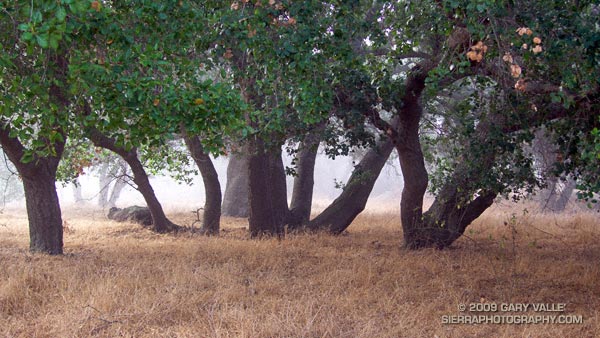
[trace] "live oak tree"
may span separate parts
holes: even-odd
[[[71,125],[73,111],[69,85],[69,69],[72,64],[68,47],[74,34],[81,26],[80,22],[70,19],[84,15],[89,4],[79,5],[66,2],[42,2],[32,8],[30,2],[17,1],[0,4],[0,25],[3,33],[0,37],[1,50],[0,59],[0,89],[3,99],[0,105],[1,122],[0,129],[0,144],[22,178],[28,212],[30,236],[30,251],[61,255],[63,248],[62,220],[59,202],[55,187],[57,169]]]
[[[405,183],[401,201],[401,216],[406,247],[412,248],[448,246],[463,234],[467,226],[492,204],[498,195],[517,197],[537,185],[531,160],[522,147],[531,141],[533,131],[543,125],[562,129],[558,143],[571,146],[566,159],[557,164],[563,171],[586,173],[586,181],[595,181],[583,163],[597,163],[595,151],[579,152],[578,148],[590,149],[598,122],[592,113],[598,104],[597,29],[590,21],[596,6],[588,2],[569,7],[561,3],[540,1],[533,4],[455,1],[433,2],[391,2],[364,4],[357,19],[331,29],[334,36],[343,36],[342,43],[335,46],[343,57],[338,59],[342,66],[330,62],[320,68],[337,79],[333,106],[345,106],[344,119],[358,113],[388,136],[398,152]],[[432,189],[436,197],[433,205],[427,212],[423,212],[423,198],[430,180],[425,164],[425,155],[435,160],[435,153],[423,153],[422,140],[428,132],[425,122],[444,131],[432,144],[453,144],[453,157],[439,159]],[[435,105],[445,91],[469,88],[472,93],[454,104],[459,108],[449,111]],[[360,25],[366,22],[376,28],[360,38]],[[342,229],[355,218],[350,213],[341,223]],[[316,226],[332,226],[332,219]],[[390,118],[389,112],[398,119],[396,125]],[[567,64],[559,55],[568,55]],[[337,4],[329,3],[332,12]],[[353,51],[352,55],[344,54],[349,49]],[[343,41],[358,42],[343,45]]]
[[[586,121],[589,126],[577,125],[585,131],[597,123],[591,113],[597,105],[597,50],[588,48],[596,45],[596,34],[583,38],[590,30],[577,30],[577,26],[585,26],[590,17],[582,14],[589,10],[590,3],[578,3],[578,10],[557,2],[536,2],[532,4],[447,1],[449,2],[388,3],[382,21],[397,38],[393,40],[394,50],[386,53],[383,61],[396,59],[406,52],[413,53],[412,66],[400,78],[401,87],[395,100],[388,102],[382,97],[384,107],[395,112],[400,120],[399,128],[395,128],[374,108],[367,116],[373,124],[389,134],[398,152],[405,183],[401,203],[401,216],[406,247],[412,248],[448,246],[461,236],[467,226],[494,202],[495,196],[519,193],[536,183],[533,179],[531,161],[523,151],[523,144],[531,141],[532,130],[542,125],[569,125],[562,134],[570,138],[578,121]],[[472,96],[463,105],[463,109],[445,117],[441,126],[449,130],[440,140],[453,141],[456,146],[455,156],[445,160],[442,177],[433,188],[436,198],[427,213],[422,210],[423,197],[429,182],[421,141],[424,133],[421,124],[425,115],[424,104],[440,95],[442,90],[452,85],[460,87],[476,86],[475,95],[495,97],[487,102]],[[559,55],[570,55],[573,67],[565,68]],[[448,128],[452,119],[461,121],[460,128]],[[350,79],[348,87],[352,88],[356,80]],[[409,13],[410,21],[400,13]],[[574,76],[580,81],[569,81]],[[576,157],[572,151],[571,160]]]
[[[153,193],[144,168],[137,155],[138,148],[159,146],[180,130],[182,112],[194,117],[185,121],[196,136],[200,130],[208,141],[208,151],[215,151],[215,131],[236,117],[212,110],[204,110],[199,103],[204,91],[211,92],[213,84],[201,77],[201,56],[196,47],[204,51],[206,46],[198,42],[210,16],[201,5],[185,2],[164,4],[133,1],[110,4],[97,1],[64,0],[31,2],[19,1],[0,5],[1,24],[4,34],[0,37],[2,46],[0,88],[4,98],[0,106],[2,117],[0,140],[3,148],[23,179],[30,226],[31,250],[57,254],[62,253],[62,219],[55,189],[56,171],[68,137],[77,138],[88,137],[96,143],[121,155],[130,165],[137,185],[143,192],[154,217],[156,231],[164,231],[172,228]]]

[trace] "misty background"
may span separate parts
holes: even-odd
[[[334,159],[328,157],[320,150],[316,162],[314,180],[313,212],[323,209],[340,194],[342,189],[362,155],[358,154],[346,156],[339,156]],[[163,208],[170,211],[190,211],[203,207],[205,200],[204,186],[200,174],[194,176],[190,185],[176,180],[168,176],[151,176],[150,181]],[[367,206],[368,210],[387,211],[394,211],[399,210],[400,196],[403,185],[402,175],[398,163],[397,157],[393,153],[379,176],[371,194]],[[87,168],[78,180],[81,187],[81,194],[84,206],[100,208],[98,202],[100,187],[98,174]],[[117,207],[121,208],[133,205],[146,206],[141,194],[131,186],[127,185],[122,191],[120,196],[116,203]],[[62,207],[75,207],[74,184],[57,183],[57,191]],[[213,159],[214,166],[218,172],[221,185],[221,190],[224,194],[227,181],[226,169],[229,161],[228,157],[221,156]],[[5,198],[3,205],[10,208],[20,208],[25,206],[24,197],[14,198]],[[291,198],[294,177],[287,176],[288,203]],[[19,178],[5,169],[3,180],[10,178],[13,182]],[[291,167],[292,157],[284,153],[284,163],[287,167]],[[5,187],[1,187],[2,192],[8,192]],[[6,163],[1,164],[6,168]]]

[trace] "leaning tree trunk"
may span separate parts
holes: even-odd
[[[342,233],[364,209],[377,179],[392,151],[394,147],[390,140],[381,140],[374,148],[370,149],[356,167],[339,197],[334,200],[329,206],[314,219],[308,223],[307,229],[314,230],[326,230],[334,234]]]
[[[89,128],[88,135],[93,143],[97,146],[112,151],[122,157],[129,166],[133,174],[133,180],[146,202],[152,216],[153,226],[154,231],[161,233],[178,230],[179,226],[170,221],[166,216],[158,199],[151,185],[147,174],[143,166],[138,157],[136,149],[126,150],[122,147],[117,146],[115,140],[104,135],[98,130],[94,128]]]
[[[201,232],[208,235],[218,235],[220,230],[221,202],[221,189],[217,172],[209,155],[204,150],[199,138],[196,136],[189,136],[184,134],[185,143],[200,171],[202,176],[205,189],[205,202],[203,216],[203,222]]]
[[[288,229],[292,230],[297,229],[309,222],[310,218],[312,204],[314,183],[314,171],[319,142],[311,139],[308,139],[300,145],[300,149],[297,156],[297,160],[296,177],[294,178],[292,198],[290,208]]]
[[[25,163],[20,162],[26,148],[15,138],[10,137],[8,128],[0,129],[0,142],[4,151],[15,166],[23,182],[29,224],[30,242],[30,251],[52,254],[63,254],[63,226],[60,205],[55,185],[57,168],[64,149],[64,143],[59,143],[55,145],[56,156],[40,157],[35,156],[31,162]]]
[[[234,217],[248,217],[249,213],[248,198],[248,172],[247,168],[248,164],[248,158],[246,154],[235,152],[233,152],[229,158],[229,161],[226,174],[227,178],[226,186],[223,199],[222,208],[222,215]]]
[[[284,168],[281,162],[281,150],[268,152],[265,146],[264,141],[257,137],[249,143],[250,153],[248,157],[248,180],[249,228],[251,237],[274,236],[282,236],[284,232],[285,220],[287,213],[287,200],[282,200],[284,197],[285,185],[281,187],[283,173],[283,184],[285,184],[285,173],[278,172]]]

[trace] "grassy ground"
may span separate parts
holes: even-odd
[[[66,211],[65,256],[51,257],[27,253],[26,217],[22,212],[7,210],[0,216],[0,336],[19,337],[331,337],[594,337],[600,330],[600,223],[597,215],[579,214],[560,216],[524,215],[512,206],[490,210],[449,250],[406,251],[400,248],[401,232],[397,214],[362,214],[346,234],[336,237],[325,235],[297,235],[281,240],[248,240],[245,220],[223,219],[224,232],[220,238],[208,238],[190,234],[158,235],[130,224],[108,222],[101,213],[89,211]],[[566,303],[566,311],[557,314],[582,316],[583,324],[512,325],[508,324],[450,325],[442,323],[442,315],[460,315],[459,304],[482,303],[488,304],[515,303]],[[195,217],[190,211],[170,215],[179,224],[190,225]],[[556,315],[529,311],[528,315]]]

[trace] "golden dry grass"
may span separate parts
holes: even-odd
[[[188,234],[158,235],[130,224],[108,222],[101,213],[89,211],[65,211],[68,230],[65,236],[65,256],[53,257],[27,253],[28,240],[25,215],[18,211],[4,211],[0,218],[0,336],[17,337],[427,337],[594,337],[600,330],[600,231],[597,214],[577,214],[561,216],[521,215],[511,219],[514,206],[494,209],[483,215],[451,249],[410,252],[400,249],[401,233],[397,214],[362,214],[347,233],[337,237],[326,235],[295,235],[282,240],[248,240],[244,220],[224,219],[224,234],[217,239]],[[481,303],[567,303],[566,314],[583,315],[583,324],[493,325],[443,325],[442,315],[458,315],[458,303]],[[179,224],[190,225],[194,218],[190,212],[171,215]]]

